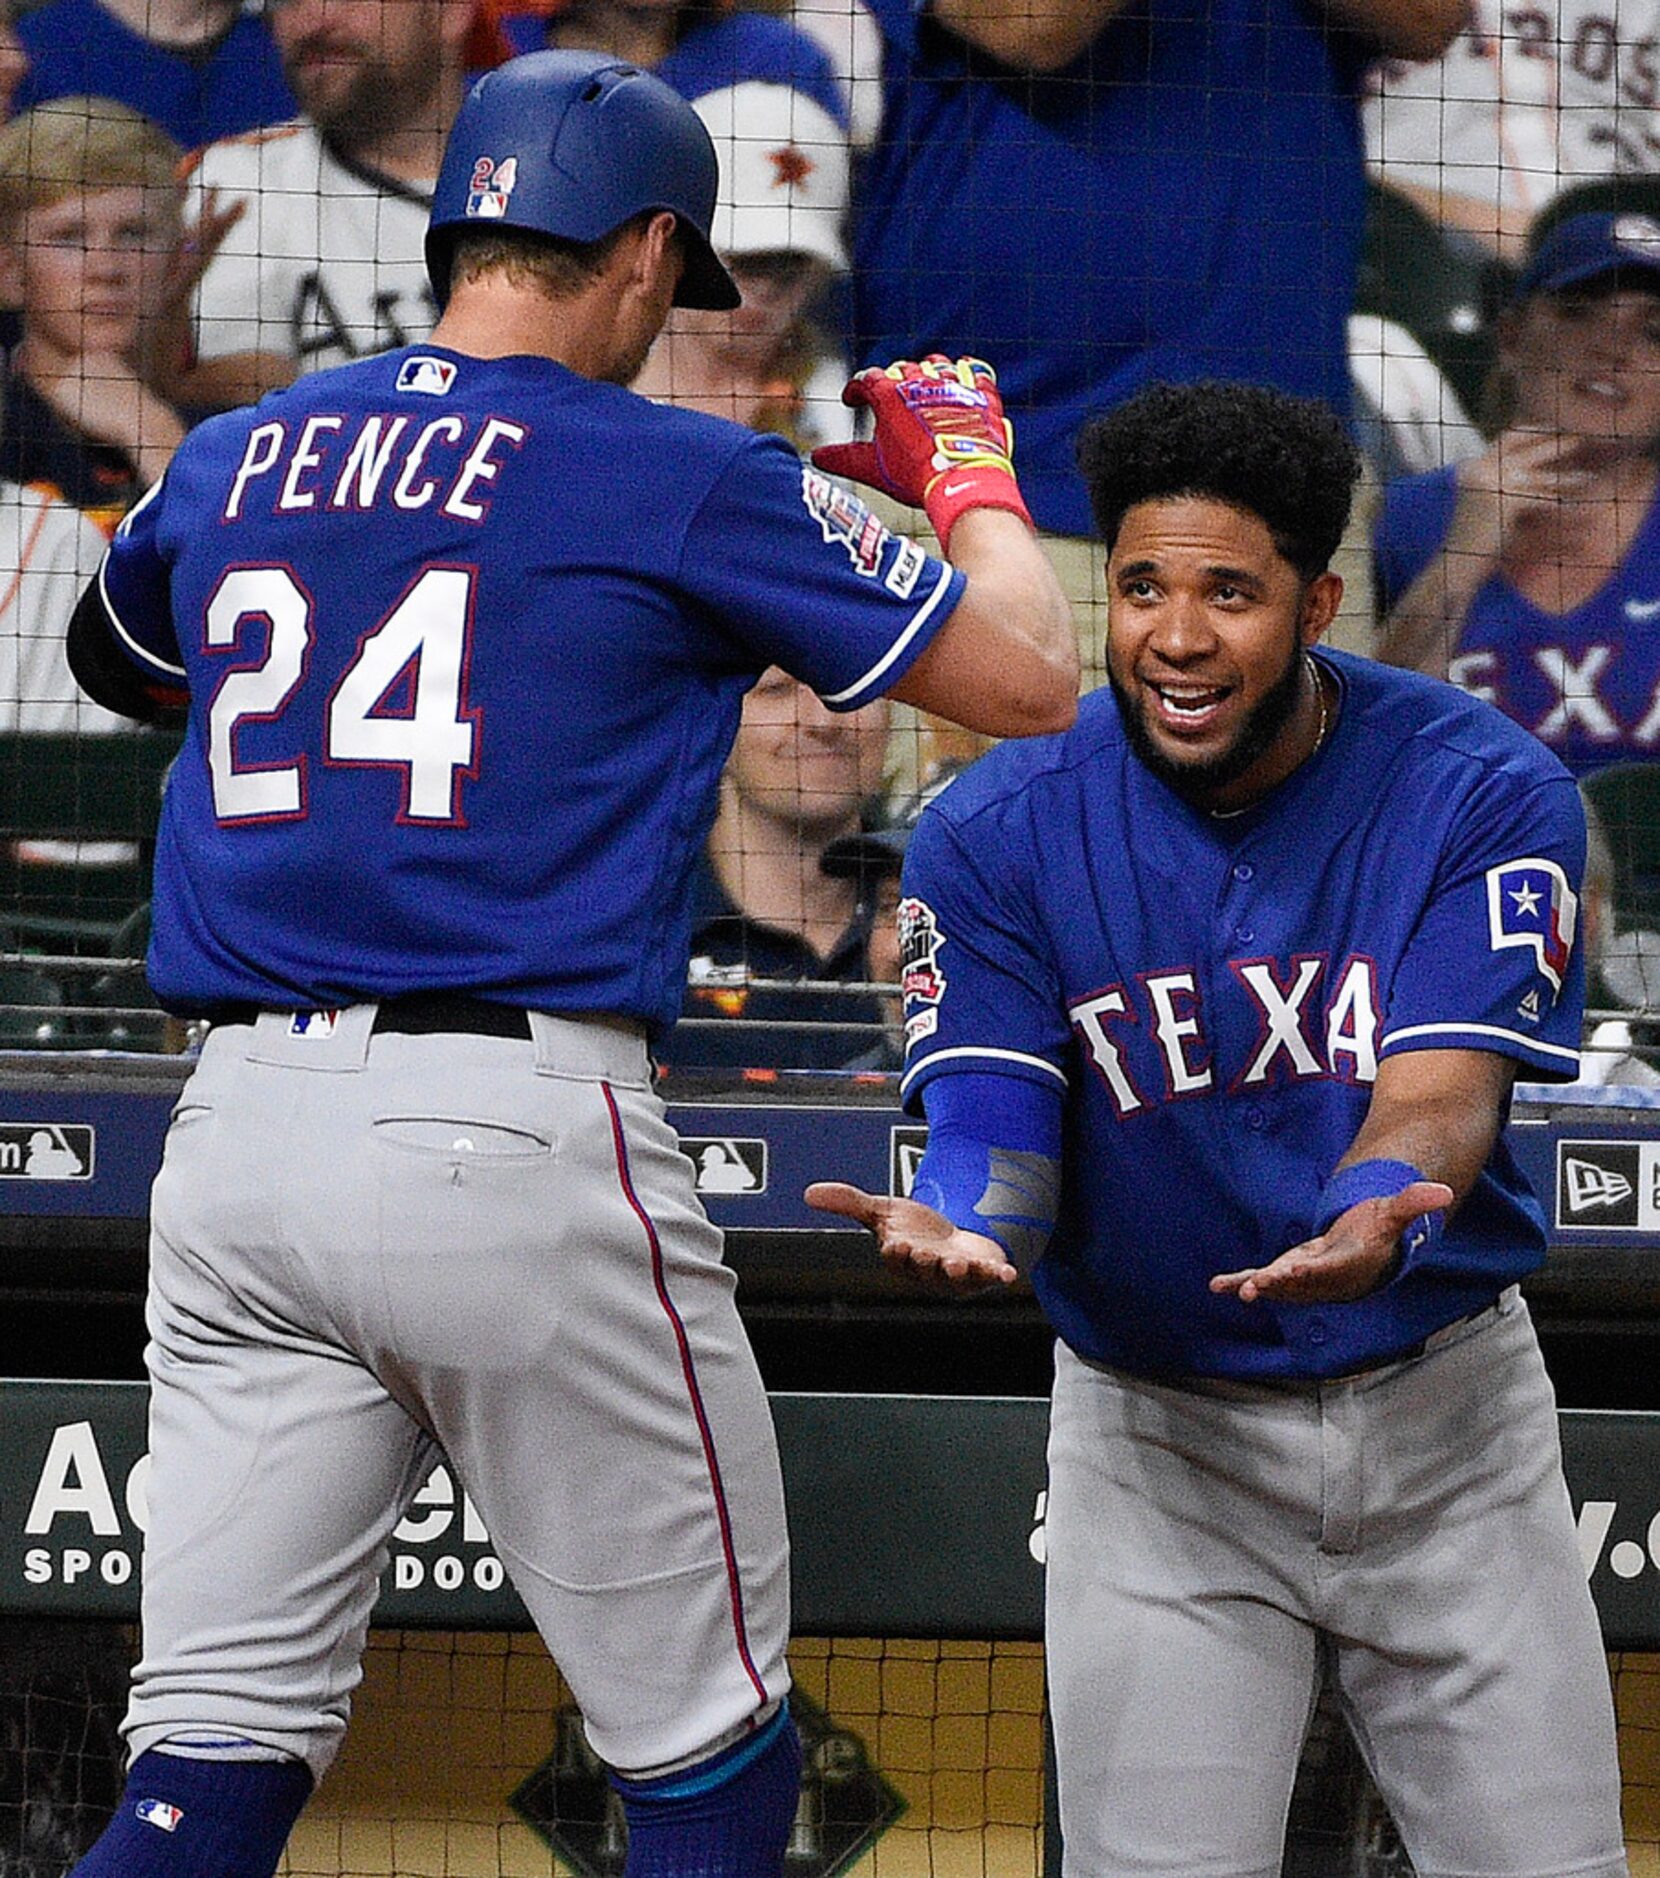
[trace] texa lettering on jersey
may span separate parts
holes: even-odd
[[[1104,1083],[1120,1120],[1156,1102],[1220,1088],[1235,1093],[1282,1079],[1330,1078],[1352,1083],[1372,1083],[1377,1074],[1379,1010],[1375,961],[1352,954],[1334,972],[1323,955],[1300,955],[1287,962],[1260,958],[1228,960],[1224,992],[1246,1001],[1258,1026],[1254,1046],[1236,1062],[1217,1062],[1197,975],[1187,968],[1140,973],[1133,986],[1114,984],[1069,1006],[1069,1015],[1085,1060]],[[1163,1075],[1162,1098],[1134,1060],[1130,1037],[1151,1038]]]

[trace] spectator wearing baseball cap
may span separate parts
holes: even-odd
[[[675,310],[634,388],[642,394],[787,436],[802,450],[853,436],[851,415],[839,398],[848,373],[845,359],[812,317],[812,310],[848,264],[843,229],[848,199],[850,152],[845,126],[809,92],[760,79],[707,91],[692,101],[721,154],[721,193],[712,230],[713,243],[740,286],[744,303],[731,313]]]
[[[891,821],[846,835],[826,845],[819,862],[824,874],[856,882],[860,905],[866,909],[865,976],[870,984],[895,988],[881,996],[881,1032],[876,1039],[842,1065],[848,1070],[896,1073],[903,1068],[905,1052],[900,986],[903,970],[903,934],[899,914],[902,897],[901,874],[910,839],[921,813],[960,772],[961,764],[947,764],[934,774],[920,791],[893,807]]]
[[[1385,493],[1374,536],[1383,659],[1442,677],[1493,702],[1548,743],[1581,776],[1618,761],[1652,761],[1660,744],[1660,268],[1660,220],[1641,213],[1579,213],[1555,221],[1538,236],[1497,326],[1498,356],[1483,416],[1487,450],[1452,467],[1396,482]]]

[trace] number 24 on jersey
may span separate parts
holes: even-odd
[[[325,703],[322,746],[325,763],[398,768],[405,772],[400,822],[459,824],[461,779],[476,773],[477,713],[466,708],[464,693],[475,574],[469,567],[428,566],[362,641]],[[208,712],[210,774],[216,815],[221,823],[293,818],[306,814],[306,756],[255,765],[238,762],[237,737],[242,723],[281,720],[307,672],[315,641],[314,600],[290,569],[279,565],[231,568],[222,578],[206,610],[205,634],[208,653],[233,652],[250,622],[264,622],[269,632],[262,662],[227,671],[214,690]]]

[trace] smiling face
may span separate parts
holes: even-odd
[[[1321,702],[1304,654],[1334,617],[1342,583],[1328,572],[1306,583],[1279,551],[1261,518],[1210,498],[1184,496],[1139,503],[1126,512],[1108,563],[1108,674],[1136,754],[1163,780],[1200,807],[1224,811],[1247,805],[1276,785],[1310,754],[1320,733]]]
[[[1592,439],[1646,447],[1660,439],[1660,278],[1653,289],[1623,283],[1621,276],[1612,275],[1558,292],[1538,294],[1512,313],[1502,330],[1504,363],[1516,380],[1516,422],[1527,427],[1546,427]]]
[[[804,839],[827,839],[856,824],[859,808],[881,785],[889,714],[886,699],[879,699],[852,712],[834,713],[806,686],[776,667],[768,670],[744,699],[741,725],[726,772],[727,784],[747,810],[799,831]]]

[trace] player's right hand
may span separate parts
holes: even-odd
[[[843,390],[843,403],[871,410],[875,433],[869,442],[822,446],[812,453],[816,466],[864,483],[911,507],[923,507],[946,552],[952,525],[971,507],[999,507],[1031,520],[1015,480],[1012,462],[1013,432],[1004,414],[994,370],[983,361],[966,357],[954,361],[938,354],[859,372]]]
[[[994,1240],[959,1228],[934,1209],[912,1199],[873,1195],[844,1182],[818,1182],[807,1186],[803,1197],[810,1206],[857,1220],[876,1236],[882,1259],[889,1270],[914,1283],[966,1293],[1013,1284],[1018,1274]]]

